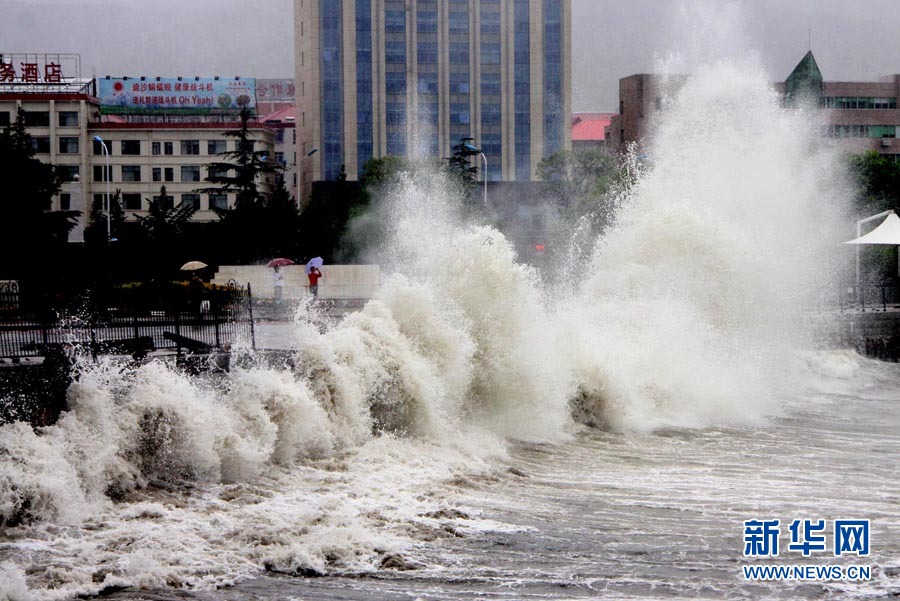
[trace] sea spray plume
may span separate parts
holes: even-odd
[[[472,344],[458,327],[460,321],[452,321],[427,288],[411,283],[400,274],[389,278],[374,300],[339,323],[322,331],[310,321],[304,322],[301,314],[297,326],[303,340],[297,361],[315,393],[323,404],[351,418],[335,420],[358,425],[370,424],[374,433],[387,432],[399,435],[410,435],[442,438],[446,430],[453,429],[468,382]],[[334,378],[339,374],[343,384]]]
[[[289,369],[253,368],[233,370],[231,375],[225,401],[239,417],[240,436],[235,439],[237,443],[251,444],[256,450],[257,459],[254,464],[260,467],[269,461],[286,466],[297,459],[316,458],[329,455],[334,449],[334,435],[327,413],[315,399],[307,383],[300,379]],[[232,472],[241,471],[240,462]],[[245,476],[231,479],[244,480]]]
[[[619,225],[598,243],[581,307],[571,307],[575,343],[570,354],[581,385],[580,406],[597,420],[618,429],[649,428],[664,425],[704,425],[755,419],[774,409],[772,400],[788,356],[799,339],[797,319],[802,293],[834,245],[833,224],[843,190],[835,176],[836,157],[823,149],[813,123],[801,112],[783,110],[763,71],[751,63],[721,63],[701,69],[688,79],[659,123],[649,146],[654,167],[638,181],[619,217]]]
[[[504,436],[533,440],[553,440],[565,435],[569,421],[565,404],[571,389],[568,369],[555,362],[559,331],[543,307],[539,280],[535,270],[516,262],[512,247],[502,234],[489,227],[472,227],[454,233],[446,245],[445,255],[434,257],[430,278],[437,291],[455,305],[469,324],[469,334],[475,345],[472,366],[472,382],[466,406],[470,419]]]
[[[456,416],[464,400],[472,379],[471,364],[476,345],[469,334],[471,326],[457,306],[437,298],[433,288],[423,284],[411,282],[402,274],[395,274],[382,285],[375,296],[389,308],[401,334],[409,339],[415,350],[431,363],[441,378],[446,410]]]
[[[384,199],[392,216],[386,246],[378,252],[378,256],[395,258],[382,265],[386,270],[401,272],[412,281],[427,287],[436,298],[440,298],[462,318],[457,325],[474,344],[470,373],[471,382],[464,406],[465,417],[502,435],[533,440],[550,440],[565,434],[569,420],[565,403],[571,388],[568,368],[559,366],[551,359],[559,340],[541,301],[542,294],[537,272],[519,263],[509,242],[496,229],[467,223],[462,199],[439,173],[431,177],[401,177]]]

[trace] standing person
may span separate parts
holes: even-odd
[[[280,267],[275,265],[273,272],[274,299],[276,304],[280,305],[283,297],[284,279],[283,275],[280,271]]]
[[[313,298],[317,298],[318,288],[318,280],[323,277],[324,277],[321,272],[316,266],[312,266],[309,271],[308,275],[309,283],[309,290]]]
[[[202,318],[202,310],[204,290],[204,284],[202,279],[195,273],[190,281],[188,285],[191,310],[196,316],[198,320]]]

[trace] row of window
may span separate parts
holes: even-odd
[[[142,165],[121,165],[120,169],[121,177],[118,181],[127,182],[142,182]],[[180,182],[201,182],[201,166],[195,165],[180,165]],[[175,167],[151,167],[151,179],[155,182],[174,182]],[[94,165],[93,170],[93,181],[117,181],[112,179],[114,166],[110,166],[108,171],[106,165]],[[216,170],[208,167],[208,176],[223,176],[227,175],[227,170]],[[70,166],[74,168],[77,174],[77,166]]]
[[[822,103],[825,108],[844,109],[897,109],[897,100],[895,97],[891,98],[867,97],[826,97],[822,99]]]
[[[140,193],[122,193],[121,198],[123,209],[129,211],[138,211],[147,210],[144,205],[144,199]],[[228,201],[226,192],[206,194],[207,198],[206,209],[211,210],[217,209],[224,210],[228,208]],[[180,195],[180,203],[184,205],[193,206],[195,210],[202,210],[200,193],[185,193]],[[175,195],[155,195],[151,198],[154,202],[161,203],[164,208],[171,209],[175,207]],[[71,206],[71,196],[67,194],[60,194],[60,200],[61,210],[69,210]],[[103,206],[106,201],[106,194],[94,194],[94,202]]]
[[[51,115],[49,111],[24,111],[24,125],[27,127],[50,127],[51,119]],[[79,115],[78,111],[57,111],[57,122],[59,127],[78,127],[79,123]],[[10,126],[11,121],[11,113],[7,111],[0,111],[0,127]]]
[[[140,140],[105,141],[109,155],[117,154],[115,150],[118,141],[119,155],[141,155],[142,144]],[[76,136],[58,136],[58,154],[76,154],[80,152],[80,138]],[[174,155],[174,142],[151,142],[151,155]],[[200,140],[182,140],[180,144],[180,155],[200,155]],[[36,153],[50,153],[50,136],[31,136],[32,145]],[[207,155],[216,155],[226,152],[227,144],[225,140],[209,140],[207,144]],[[98,155],[104,154],[101,142],[93,140],[93,154]]]
[[[829,137],[838,138],[896,138],[896,125],[829,125],[825,127],[825,135]]]

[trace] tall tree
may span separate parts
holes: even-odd
[[[139,229],[143,252],[142,265],[151,279],[160,282],[169,279],[167,275],[172,273],[179,263],[188,259],[183,256],[187,243],[185,230],[196,210],[192,204],[182,203],[175,205],[173,196],[167,194],[166,186],[162,185],[159,196],[147,199],[148,205],[147,215],[134,214]]]
[[[96,196],[92,202],[88,222],[84,232],[84,238],[87,246],[96,247],[106,246],[111,239],[121,239],[121,235],[125,218],[121,203],[121,189],[117,189],[109,198],[110,214],[109,224],[107,223],[105,195]]]
[[[240,112],[240,129],[226,131],[223,135],[235,140],[235,150],[220,153],[221,160],[208,164],[208,176],[205,181],[216,186],[204,188],[198,191],[207,193],[230,192],[236,195],[234,207],[226,209],[215,209],[220,218],[217,231],[223,250],[223,260],[242,262],[265,258],[277,249],[288,248],[296,238],[296,204],[285,191],[277,193],[277,198],[259,191],[259,182],[264,177],[278,173],[283,169],[266,150],[257,150],[249,128],[252,114],[245,106]],[[294,204],[293,213],[287,209],[290,202]],[[235,241],[242,242],[236,246]]]
[[[548,189],[561,206],[577,205],[587,196],[602,194],[620,174],[616,158],[609,154],[598,150],[560,151],[541,160],[537,167],[537,174],[540,179],[548,183]]]
[[[856,179],[858,191],[858,210],[861,215],[875,213],[890,209],[900,214],[900,164],[883,156],[879,155],[875,150],[851,157],[851,166]]]
[[[448,172],[459,179],[461,183],[469,184],[473,184],[477,181],[478,167],[472,164],[472,157],[479,155],[480,151],[475,148],[470,142],[474,140],[473,138],[463,138],[452,148],[453,154],[446,159]]]
[[[261,204],[264,198],[258,188],[258,181],[263,175],[280,172],[283,168],[274,161],[266,150],[255,150],[255,142],[250,132],[249,127],[252,114],[245,106],[240,113],[240,129],[226,131],[222,135],[235,140],[235,150],[222,152],[218,156],[225,160],[212,162],[207,165],[209,174],[205,181],[217,186],[199,189],[205,193],[228,192],[237,194],[234,209],[216,210],[223,218],[231,212]]]
[[[67,241],[68,233],[75,225],[79,211],[52,211],[53,198],[59,191],[64,178],[62,170],[36,158],[32,139],[25,129],[25,111],[20,107],[15,121],[0,134],[0,215],[0,254],[4,259],[0,263],[0,277],[10,277],[38,282],[47,280],[47,268],[41,259],[46,256],[60,256]]]
[[[186,224],[190,222],[191,218],[196,212],[196,207],[191,204],[181,203],[174,205],[174,197],[167,195],[167,188],[163,185],[160,189],[159,197],[148,199],[148,210],[146,215],[133,214],[145,237],[159,245],[170,245],[179,239],[183,234]]]

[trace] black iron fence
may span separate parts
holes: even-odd
[[[224,350],[241,343],[255,347],[251,289],[231,281],[225,286],[186,286],[168,285],[164,288],[134,287],[87,293],[75,299],[24,296],[15,282],[0,282],[0,358],[18,359],[23,357],[46,356],[61,348],[79,346],[95,354],[129,354],[138,356],[159,350],[200,353]]]

